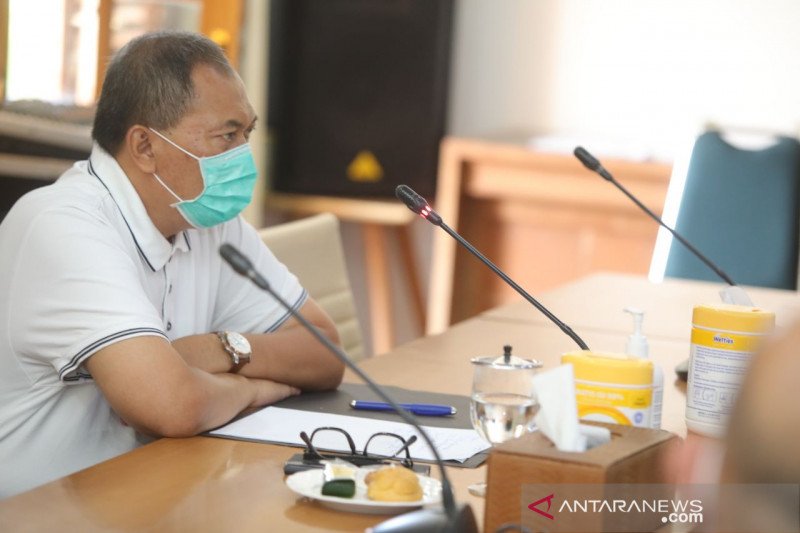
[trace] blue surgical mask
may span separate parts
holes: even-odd
[[[249,143],[245,143],[232,149],[217,155],[208,157],[199,157],[187,151],[157,131],[150,129],[163,139],[199,162],[201,173],[204,183],[204,190],[192,200],[184,200],[172,191],[157,174],[153,174],[161,185],[179,201],[172,204],[193,227],[200,228],[208,228],[235,218],[251,201],[257,173]]]

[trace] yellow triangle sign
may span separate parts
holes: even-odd
[[[383,178],[383,169],[375,155],[369,151],[363,150],[358,152],[347,168],[347,176],[351,181],[362,182],[376,182]]]

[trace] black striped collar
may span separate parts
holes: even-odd
[[[150,269],[155,272],[162,269],[176,251],[191,251],[191,245],[187,231],[182,232],[182,237],[175,238],[172,243],[162,235],[151,220],[137,192],[116,160],[95,142],[88,163],[88,170],[91,175],[98,179],[108,192],[115,203],[128,229],[140,256]]]

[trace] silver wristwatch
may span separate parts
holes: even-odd
[[[235,373],[239,371],[244,365],[250,362],[252,351],[249,341],[240,333],[228,331],[220,331],[216,333],[220,340],[223,347],[230,356],[232,361],[232,365],[230,372]]]

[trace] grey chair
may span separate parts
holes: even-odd
[[[737,284],[790,289],[797,289],[798,249],[798,218],[800,214],[800,143],[794,138],[778,137],[772,145],[756,150],[738,148],[728,143],[718,131],[707,131],[697,138],[690,158],[684,191],[677,217],[676,230],[726,272]],[[664,275],[671,277],[719,281],[716,275],[679,242],[672,240]]]
[[[260,237],[281,262],[285,264],[298,278],[309,294],[330,316],[336,325],[344,350],[351,359],[357,360],[364,357],[364,351],[362,335],[347,271],[342,245],[338,220],[333,214],[322,214],[269,227],[259,230]]]

